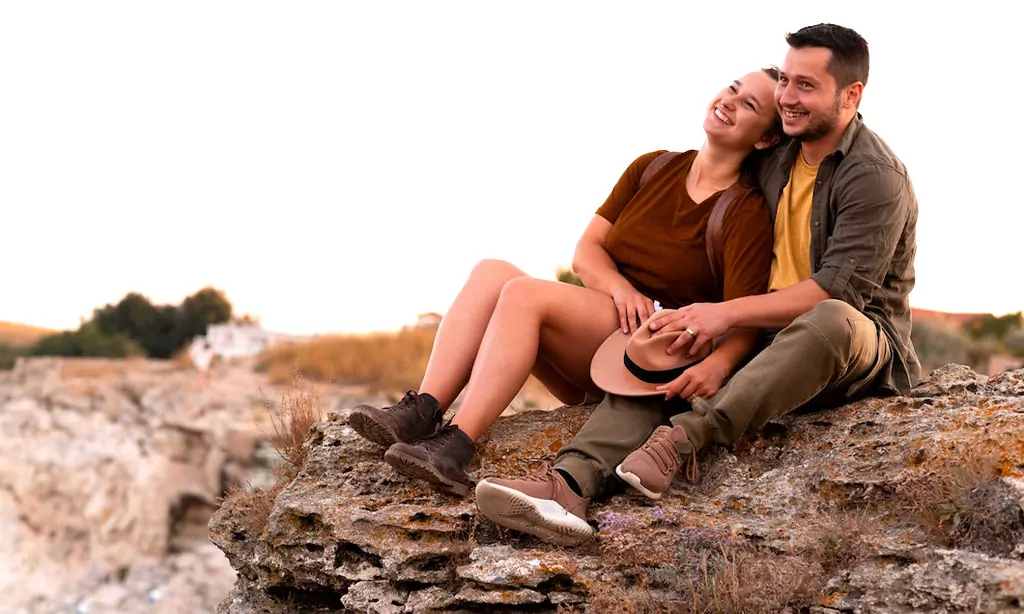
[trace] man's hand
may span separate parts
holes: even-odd
[[[727,309],[722,303],[696,303],[679,309],[653,321],[651,327],[654,335],[676,332],[683,332],[667,349],[669,355],[689,348],[688,356],[697,356],[704,346],[727,332],[732,327]]]
[[[653,301],[640,293],[628,283],[622,283],[613,290],[612,297],[619,315],[620,325],[624,333],[633,334],[655,311]]]
[[[676,396],[688,400],[694,397],[708,398],[717,393],[728,374],[727,370],[710,360],[706,360],[686,370],[678,377],[672,381],[656,388],[666,393],[666,401]]]

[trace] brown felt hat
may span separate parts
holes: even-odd
[[[673,380],[686,370],[704,360],[712,349],[708,346],[697,356],[691,357],[687,355],[687,348],[670,355],[666,353],[666,348],[680,336],[690,334],[684,331],[653,335],[649,325],[653,318],[648,318],[634,334],[628,335],[618,329],[605,340],[591,359],[591,378],[598,387],[609,393],[625,396],[652,396],[666,394],[656,388]],[[674,310],[664,309],[657,313],[670,312]]]

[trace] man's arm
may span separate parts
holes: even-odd
[[[875,293],[881,288],[890,269],[895,252],[905,231],[908,220],[916,211],[916,199],[907,177],[888,164],[860,164],[849,171],[842,181],[837,192],[838,206],[835,225],[819,269],[811,278],[833,298],[845,301],[861,312]]]
[[[803,281],[778,291],[767,294],[742,297],[723,303],[724,315],[729,328],[744,328],[777,329],[785,327],[800,315],[809,311],[819,303],[831,297],[813,278]]]
[[[669,348],[673,351],[689,345],[691,354],[697,354],[703,344],[734,327],[783,328],[822,301],[831,298],[841,300],[862,311],[873,294],[882,284],[908,219],[917,203],[906,177],[886,164],[862,164],[849,171],[849,175],[843,178],[836,195],[838,202],[836,222],[820,267],[809,279],[774,293],[740,298],[720,304],[697,304],[682,308],[674,316],[653,327],[661,333],[690,329],[698,333],[693,336],[684,335]]]

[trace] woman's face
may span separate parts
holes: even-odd
[[[703,126],[708,138],[734,149],[746,151],[751,150],[760,143],[775,121],[777,112],[774,102],[775,80],[763,71],[758,71],[750,73],[736,80],[717,94],[708,108]]]

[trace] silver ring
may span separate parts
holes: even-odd
[[[692,337],[696,337],[696,335],[695,331],[691,330],[690,328],[686,328],[684,332],[688,333]]]

